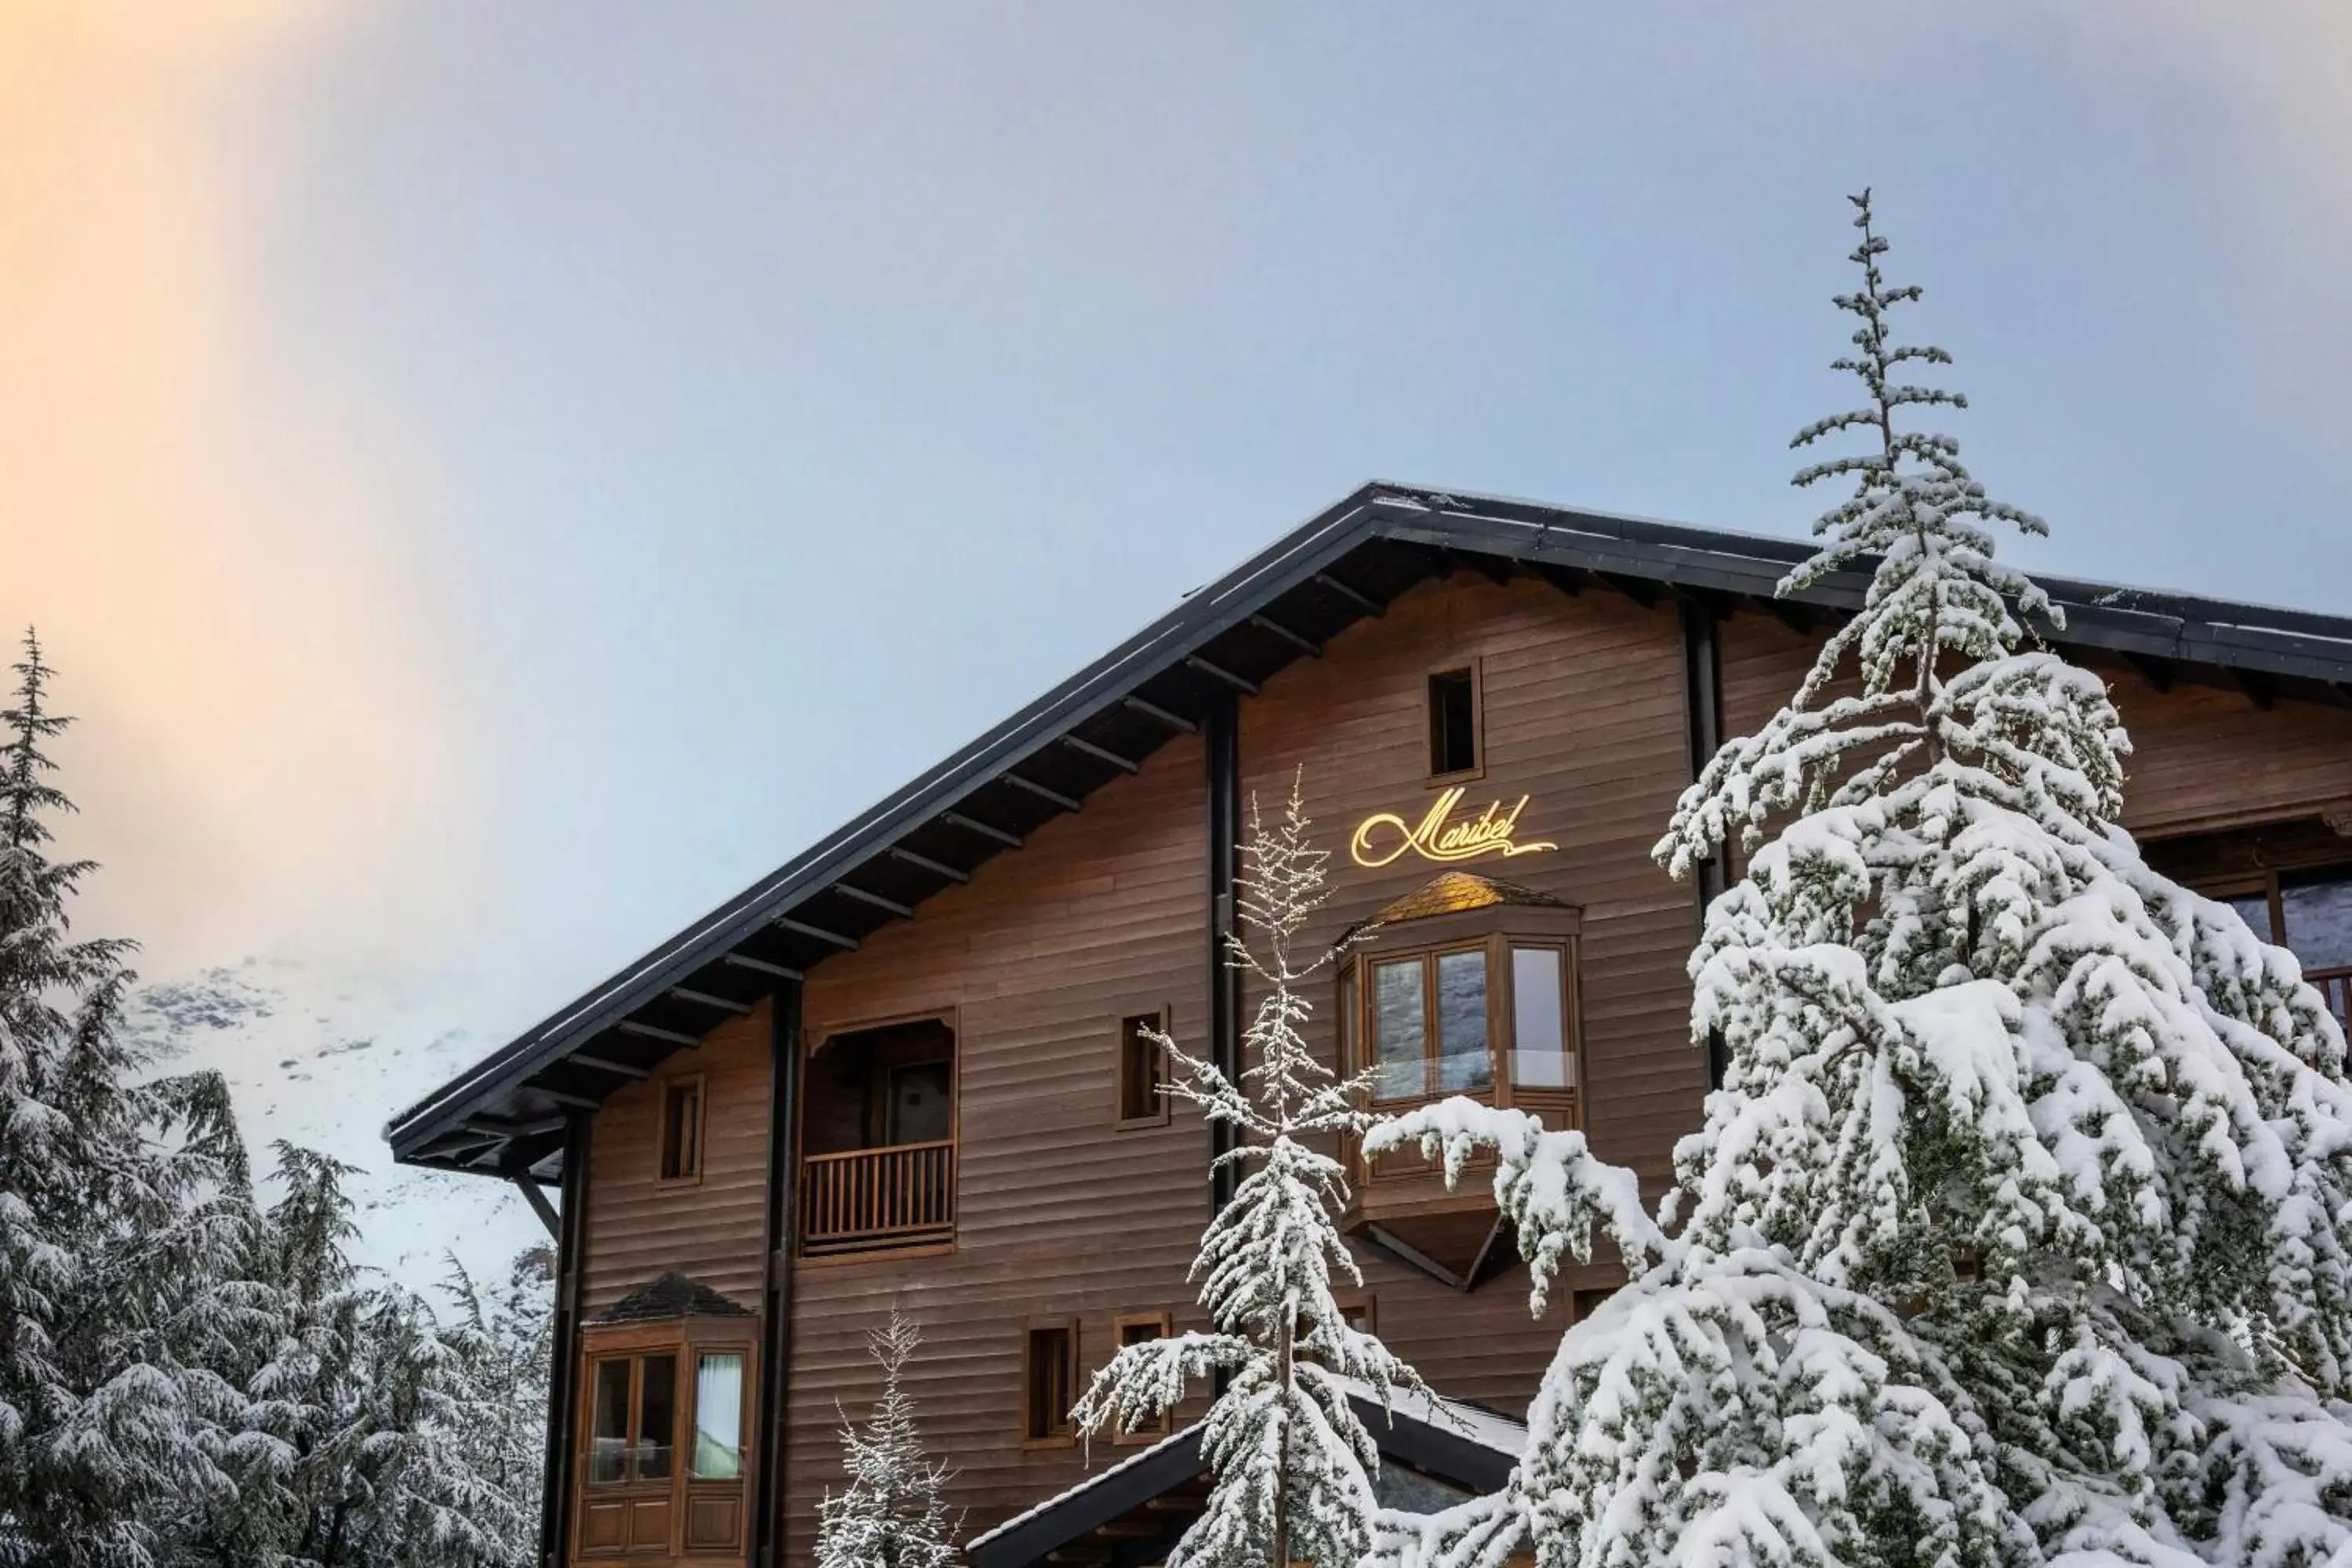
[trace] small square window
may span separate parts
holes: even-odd
[[[1479,752],[1479,699],[1475,666],[1432,673],[1427,679],[1430,771],[1433,777],[1475,773],[1482,766]]]
[[[1127,1016],[1119,1022],[1117,1043],[1118,1120],[1120,1126],[1158,1125],[1169,1121],[1170,1105],[1166,1090],[1170,1081],[1167,1050],[1154,1036],[1165,1034],[1168,1014],[1164,1011]]]
[[[1375,1332],[1375,1298],[1369,1293],[1359,1296],[1339,1298],[1336,1302],[1342,1322],[1360,1333],[1371,1334]]]
[[[698,1182],[702,1172],[703,1079],[696,1077],[665,1081],[662,1088],[659,1175],[664,1182]]]
[[[1580,1322],[1593,1315],[1616,1291],[1618,1287],[1592,1288],[1574,1290],[1571,1294],[1572,1321]]]
[[[1032,1446],[1051,1446],[1075,1441],[1075,1430],[1070,1413],[1076,1402],[1077,1327],[1074,1321],[1066,1321],[1045,1325],[1033,1325],[1027,1331],[1024,1359],[1024,1440]]]

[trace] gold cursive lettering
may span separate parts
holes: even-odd
[[[1444,792],[1417,824],[1411,824],[1396,813],[1377,813],[1359,824],[1350,838],[1350,855],[1357,864],[1373,869],[1390,865],[1410,851],[1438,864],[1458,862],[1490,854],[1510,857],[1558,848],[1549,841],[1516,842],[1516,826],[1530,797],[1524,795],[1507,808],[1498,799],[1475,816],[1449,822],[1465,792],[1457,785]],[[1391,834],[1397,836],[1393,846],[1383,850],[1374,847],[1377,840]]]

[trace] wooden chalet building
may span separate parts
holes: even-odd
[[[1066,1415],[1075,1392],[1120,1342],[1201,1322],[1184,1276],[1213,1202],[1210,1131],[1154,1091],[1165,1066],[1138,1031],[1150,1023],[1231,1069],[1244,1002],[1222,959],[1245,802],[1280,799],[1298,769],[1331,860],[1331,936],[1380,913],[1382,928],[1323,995],[1315,1026],[1336,1058],[1377,1068],[1386,1103],[1467,1091],[1587,1129],[1598,1153],[1664,1184],[1673,1141],[1696,1125],[1711,1065],[1687,1037],[1685,959],[1716,876],[1678,886],[1648,859],[1675,798],[1722,736],[1755,727],[1790,693],[1830,624],[1860,601],[1858,576],[1781,603],[1771,589],[1807,545],[1374,483],[1295,531],[1009,721],[400,1114],[386,1131],[402,1162],[516,1182],[559,1239],[558,1352],[545,1503],[550,1563],[808,1563],[822,1492],[840,1481],[836,1406],[859,1415],[876,1386],[864,1336],[893,1301],[920,1321],[926,1343],[909,1375],[929,1443],[950,1462],[978,1568],[1154,1563],[1202,1493],[1194,1399],[1160,1430],[1080,1447]],[[2279,935],[2342,1011],[2352,974],[2352,620],[2047,579],[2068,620],[2059,646],[2107,678],[2137,744],[2127,816],[2152,858]],[[1371,1173],[1348,1219],[1366,1286],[1350,1306],[1448,1398],[1477,1407],[1472,1433],[1415,1417],[1380,1426],[1391,1496],[1431,1502],[1500,1479],[1526,1403],[1567,1321],[1615,1282],[1603,1266],[1570,1270],[1546,1321],[1529,1321],[1522,1269],[1483,1192],[1448,1193],[1406,1164]]]

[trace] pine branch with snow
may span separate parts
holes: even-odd
[[[1869,592],[1780,713],[1718,752],[1683,797],[1655,857],[1678,877],[1733,842],[1749,851],[1746,879],[1713,901],[1692,963],[1694,1037],[1720,1039],[1729,1064],[1648,1237],[1621,1214],[1616,1180],[1563,1138],[1547,1148],[1489,1111],[1403,1129],[1448,1151],[1495,1145],[1535,1234],[1580,1257],[1598,1222],[1626,1246],[1632,1282],[1567,1334],[1535,1403],[1508,1526],[1489,1514],[1382,1531],[1382,1562],[1482,1563],[1525,1538],[1546,1568],[1643,1563],[2198,1568],[2203,1564],[2310,1565],[2352,1559],[2352,1104],[2342,1032],[2288,954],[2258,940],[2233,912],[2150,869],[2120,822],[2128,740],[2101,680],[2033,644],[2031,624],[2060,625],[2054,606],[1994,556],[1993,524],[2042,532],[2039,519],[1986,498],[1948,437],[1899,430],[1903,411],[1962,403],[1957,395],[1898,382],[1899,365],[1948,363],[1942,350],[1897,346],[1887,323],[1919,290],[1887,285],[1867,194],[1855,199],[1863,288],[1837,301],[1862,323],[1840,367],[1864,384],[1864,405],[1804,429],[1795,445],[1860,431],[1872,449],[1808,466],[1798,483],[1852,479],[1853,494],[1821,519],[1824,547],[1781,584],[1793,594],[1842,569],[1870,571]]]
[[[869,1333],[870,1353],[882,1373],[882,1389],[863,1428],[843,1419],[840,1434],[847,1484],[839,1493],[828,1490],[821,1501],[816,1558],[818,1568],[955,1568],[961,1555],[954,1538],[961,1529],[961,1514],[949,1511],[943,1491],[953,1472],[926,1453],[918,1426],[914,1402],[904,1387],[904,1370],[921,1342],[919,1326],[894,1306],[886,1325]]]
[[[1301,1031],[1313,1008],[1305,986],[1339,955],[1329,950],[1304,961],[1297,949],[1302,931],[1323,901],[1325,852],[1313,847],[1297,780],[1280,822],[1269,826],[1252,800],[1238,907],[1264,950],[1235,937],[1228,958],[1262,989],[1244,1045],[1253,1061],[1236,1082],[1164,1037],[1155,1037],[1182,1075],[1170,1090],[1235,1131],[1235,1147],[1219,1158],[1244,1170],[1230,1201],[1210,1222],[1192,1271],[1212,1329],[1125,1347],[1100,1371],[1073,1414],[1082,1431],[1130,1430],[1156,1420],[1194,1384],[1224,1373],[1227,1381],[1205,1419],[1202,1451],[1216,1475],[1203,1514],[1170,1553],[1167,1568],[1259,1568],[1270,1562],[1356,1563],[1370,1543],[1378,1448],[1349,1404],[1349,1387],[1368,1385],[1384,1401],[1396,1390],[1429,1394],[1413,1369],[1345,1321],[1332,1295],[1334,1273],[1356,1285],[1361,1279],[1334,1224],[1349,1193],[1343,1164],[1315,1142],[1362,1131],[1371,1120],[1359,1106],[1366,1082],[1339,1079],[1311,1053]]]

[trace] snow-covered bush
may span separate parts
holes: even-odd
[[[1532,1446],[1510,1495],[1385,1537],[1388,1559],[1491,1563],[1523,1538],[1549,1568],[1651,1565],[2312,1565],[2351,1562],[2352,1110],[2343,1035],[2289,954],[2257,940],[2234,912],[2151,871],[2120,822],[2128,742],[2101,680],[2036,644],[2029,623],[2061,618],[2033,584],[1994,561],[1993,523],[2042,532],[2037,518],[1987,499],[1948,437],[1897,429],[1902,413],[1962,399],[1899,380],[1902,366],[1948,363],[1941,350],[1896,345],[1887,315],[1919,291],[1885,284],[1867,195],[1856,199],[1862,289],[1837,300],[1860,323],[1842,368],[1867,389],[1862,406],[1806,428],[1796,445],[1859,430],[1870,448],[1807,467],[1798,483],[1850,478],[1854,493],[1820,521],[1825,546],[1782,584],[1790,592],[1849,565],[1872,572],[1864,607],[1832,637],[1792,700],[1755,734],[1726,744],[1684,796],[1656,857],[1678,876],[1737,842],[1748,874],[1712,903],[1692,965],[1695,1037],[1721,1040],[1729,1068],[1675,1161],[1679,1186],[1653,1226],[1573,1134],[1537,1134],[1515,1113],[1439,1106],[1374,1135],[1374,1145],[1497,1149],[1496,1187],[1538,1269],[1607,1225],[1627,1254],[1632,1283],[1567,1334],[1531,1412]]]

